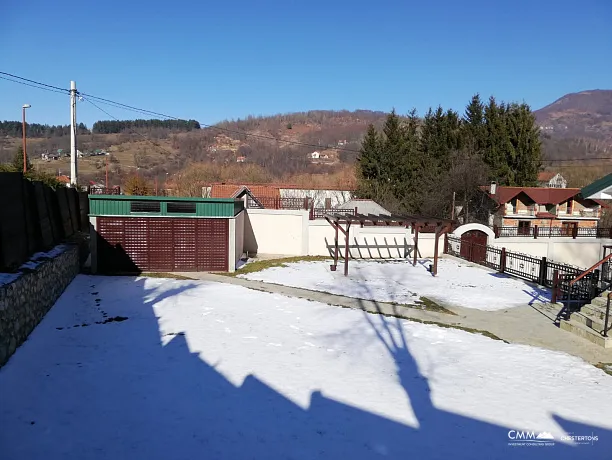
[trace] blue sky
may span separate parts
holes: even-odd
[[[0,15],[0,70],[66,88],[73,79],[80,91],[183,118],[192,118],[212,124],[223,119],[317,109],[369,109],[405,113],[414,107],[421,113],[438,104],[461,111],[474,92],[509,101],[526,101],[536,110],[567,93],[590,89],[612,89],[612,37],[608,26],[612,23],[612,2],[608,0],[557,1],[541,0],[483,0],[414,2],[406,0],[361,1],[330,0],[292,1],[141,1],[132,0],[76,3],[62,0],[33,0],[26,2],[3,2]],[[32,122],[63,124],[69,123],[69,103],[66,97],[0,80],[0,119],[19,119],[21,104],[32,103],[27,119]],[[78,108],[78,120],[90,125],[96,120],[110,118],[83,101]],[[105,107],[114,116],[121,119],[138,117],[131,112]]]

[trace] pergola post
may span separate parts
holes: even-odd
[[[334,253],[334,270],[336,269],[338,260],[339,253],[338,234],[339,233],[338,229],[338,225],[334,225],[335,233],[335,237],[334,244],[335,242]]]
[[[419,225],[419,224],[414,224],[413,227],[415,235],[414,236],[414,247],[413,260],[413,264],[415,267],[417,262],[418,246]]]
[[[344,276],[348,276],[348,270],[349,248],[349,234],[351,222],[349,221],[347,224],[345,235],[345,240],[344,271]]]
[[[446,234],[445,230],[447,229],[445,227],[441,227],[437,226],[435,230],[434,254],[434,261],[432,271],[432,275],[435,276],[437,275],[438,255],[438,253],[439,239],[443,232],[444,233]]]

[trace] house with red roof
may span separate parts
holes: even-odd
[[[520,233],[529,234],[531,227],[560,227],[568,234],[572,234],[574,228],[593,228],[597,227],[601,214],[602,203],[600,200],[584,198],[579,188],[509,187],[492,185],[483,188],[493,203],[492,224],[501,227],[518,227]]]
[[[538,179],[537,179],[539,187],[552,188],[567,188],[567,182],[565,178],[559,173],[551,171],[543,171],[538,174]]]

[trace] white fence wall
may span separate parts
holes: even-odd
[[[504,247],[509,251],[520,252],[538,257],[545,257],[556,262],[569,264],[584,268],[588,268],[603,258],[603,245],[612,245],[612,240],[608,239],[586,238],[578,238],[574,239],[566,237],[546,238],[537,238],[539,239],[515,237],[517,238],[501,238],[489,240],[489,244],[493,246]]]
[[[249,209],[245,221],[245,236],[244,251],[269,255],[282,255],[291,256],[310,255],[328,256],[333,254],[335,233],[333,228],[325,219],[309,220],[307,211],[294,210]],[[362,227],[359,225],[351,225],[350,232],[349,251],[352,258],[397,258],[412,257],[414,247],[412,231],[403,227]],[[434,234],[419,234],[419,257],[432,257],[434,252]],[[344,255],[345,240],[343,233],[339,231],[339,255]],[[444,238],[440,236],[438,252],[440,256],[443,252]]]

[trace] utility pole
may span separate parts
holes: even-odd
[[[109,189],[108,180],[108,155],[106,155],[106,162],[105,185],[106,191],[105,191],[108,195],[108,187]]]
[[[25,174],[27,171],[27,163],[26,140],[26,109],[32,106],[29,104],[24,104],[22,107],[22,131],[23,137],[22,141],[23,157],[23,173]]]
[[[454,220],[455,212],[455,200],[456,194],[457,193],[453,192],[452,204],[451,215],[451,220]]]
[[[76,120],[76,99],[77,97],[76,82],[71,80],[70,95],[71,119],[71,176],[70,180],[73,187],[76,187],[77,183],[77,140],[76,131],[77,127]]]

